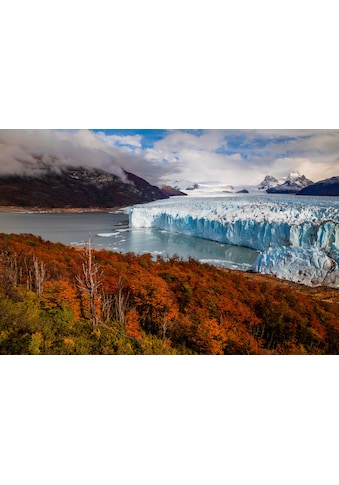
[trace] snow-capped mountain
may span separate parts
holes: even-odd
[[[259,184],[257,188],[260,190],[266,190],[277,185],[278,185],[278,180],[274,177],[270,175],[266,175],[263,181]]]
[[[269,193],[294,194],[314,183],[298,172],[292,172],[286,177],[284,177],[279,180],[275,177],[271,175],[266,175],[263,181],[257,185],[241,184],[227,184],[227,180],[223,183],[217,182],[194,182],[186,180],[177,180],[171,181],[166,184],[178,190],[185,192],[191,196],[202,196],[223,195],[241,193],[249,193],[251,194],[268,192]]]
[[[322,180],[314,184],[308,186],[300,191],[297,195],[307,195],[330,196],[339,196],[339,175],[328,179]]]
[[[269,193],[294,194],[298,192],[302,189],[314,183],[303,175],[298,172],[291,172],[283,183],[279,183],[275,186],[268,188],[267,191]]]
[[[192,197],[207,197],[224,196],[232,194],[241,193],[258,193],[258,189],[257,186],[247,185],[233,185],[216,181],[212,182],[194,182],[182,180],[177,180],[173,181],[169,181],[166,185],[179,191],[184,192],[184,194]],[[177,195],[175,194],[167,194],[170,195]]]

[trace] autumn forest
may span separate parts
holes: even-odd
[[[176,257],[166,260],[159,258],[154,261],[149,254],[138,256],[131,254],[124,255],[105,250],[94,251],[89,240],[81,249],[48,242],[29,234],[17,235],[0,236],[0,354],[219,354],[337,354],[339,350],[338,302],[315,298],[296,285],[236,271],[223,270],[193,260],[183,261]]]

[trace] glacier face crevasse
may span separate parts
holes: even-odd
[[[253,267],[255,271],[275,274],[279,277],[313,286],[323,284],[339,287],[339,200],[327,198],[322,199],[311,197],[300,199],[296,197],[256,196],[238,197],[186,199],[177,198],[159,202],[159,201],[132,207],[130,213],[130,227],[151,227],[213,240],[224,243],[241,246],[245,246],[262,251]]]
[[[315,286],[324,285],[339,288],[339,273],[338,269],[339,263],[339,252],[333,249],[328,253],[317,248],[306,248],[290,247],[288,248],[275,249],[270,248],[259,255],[253,266],[253,271],[269,274],[273,274],[280,278],[310,286]]]

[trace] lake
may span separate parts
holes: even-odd
[[[243,247],[229,245],[195,237],[172,233],[155,229],[135,229],[129,228],[129,218],[126,210],[111,212],[57,213],[39,212],[0,212],[0,233],[29,233],[41,236],[43,239],[68,245],[81,246],[90,237],[96,249],[106,249],[123,253],[132,252],[138,254],[151,253],[153,257],[159,256],[166,257],[178,256],[184,259],[192,258],[218,266],[234,269],[248,270],[255,261],[259,253],[255,250]]]

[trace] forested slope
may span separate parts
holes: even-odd
[[[337,354],[339,350],[339,304],[323,302],[302,291],[296,291],[298,286],[239,272],[226,271],[191,260],[187,262],[174,258],[168,261],[160,259],[153,261],[150,255],[138,256],[131,254],[124,255],[104,250],[95,252],[88,246],[82,251],[56,243],[46,242],[32,235],[0,235],[0,354]]]

